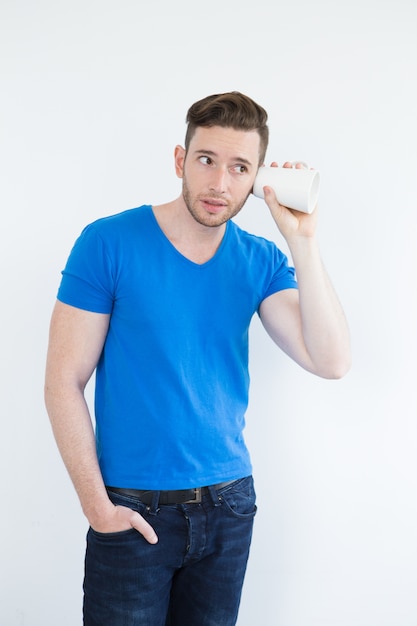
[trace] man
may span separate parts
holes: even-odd
[[[264,187],[266,204],[290,249],[297,276],[275,244],[240,230],[231,219],[239,212],[251,192],[258,168],[263,164],[268,142],[267,113],[243,93],[234,92],[206,97],[188,110],[185,146],[175,148],[175,170],[182,183],[182,194],[170,203],[154,207],[144,206],[96,221],[83,230],[67,261],[52,318],[46,378],[46,403],[59,448],[89,522],[84,583],[84,621],[85,625],[228,626],[236,623],[256,507],[250,459],[242,434],[248,398],[248,327],[255,312],[276,344],[305,369],[324,378],[340,378],[349,369],[349,337],[344,315],[320,259],[315,235],[318,212],[303,214],[280,206],[272,189]],[[96,368],[95,434],[84,397],[84,388]]]

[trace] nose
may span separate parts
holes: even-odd
[[[215,192],[219,194],[225,193],[227,186],[227,169],[217,168],[212,171],[209,186],[210,190]]]

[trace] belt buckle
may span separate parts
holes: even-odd
[[[193,499],[188,500],[183,503],[185,504],[194,504],[201,503],[202,501],[202,488],[200,487],[196,488],[193,488],[195,496]]]

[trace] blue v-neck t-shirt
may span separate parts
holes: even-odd
[[[169,241],[158,225],[151,206],[145,205],[94,222],[85,228],[73,247],[62,275],[58,299],[66,304],[92,312],[110,314],[109,329],[96,371],[95,410],[97,453],[105,484],[113,486],[142,489],[181,489],[213,484],[250,475],[253,469],[243,435],[249,388],[248,355],[248,333],[251,320],[265,298],[277,291],[297,287],[293,268],[289,266],[286,256],[272,242],[244,231],[233,222],[228,222],[222,242],[215,255],[207,263],[197,264],[184,257]]]

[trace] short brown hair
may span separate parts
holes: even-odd
[[[226,93],[211,95],[194,103],[187,112],[186,121],[188,125],[185,140],[185,149],[187,150],[197,127],[209,127],[214,126],[229,127],[236,130],[251,131],[256,130],[259,134],[260,138],[259,165],[263,164],[268,144],[269,134],[267,123],[267,113],[264,108],[259,105],[246,95],[236,91]]]

